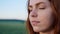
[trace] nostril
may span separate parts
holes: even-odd
[[[30,16],[34,17],[38,17],[37,16],[36,14],[34,14]]]

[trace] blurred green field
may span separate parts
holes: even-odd
[[[25,22],[21,21],[0,21],[0,34],[27,34],[26,26]]]

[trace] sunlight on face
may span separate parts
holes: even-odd
[[[51,7],[50,2],[47,0],[30,0],[28,10],[29,8],[30,13],[29,16],[30,24],[32,25],[33,29],[35,32],[39,32],[47,30],[51,25],[53,21],[52,16],[53,11]]]

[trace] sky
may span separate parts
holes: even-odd
[[[19,19],[26,20],[27,18],[27,13],[28,15],[27,10],[27,0],[0,0],[0,19]]]

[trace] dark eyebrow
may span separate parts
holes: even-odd
[[[44,2],[40,2],[35,4],[37,6],[41,4],[44,4]]]
[[[37,6],[41,4],[44,4],[44,2],[38,2],[40,3],[36,3],[35,6]],[[32,6],[31,5],[27,6],[32,8]]]

